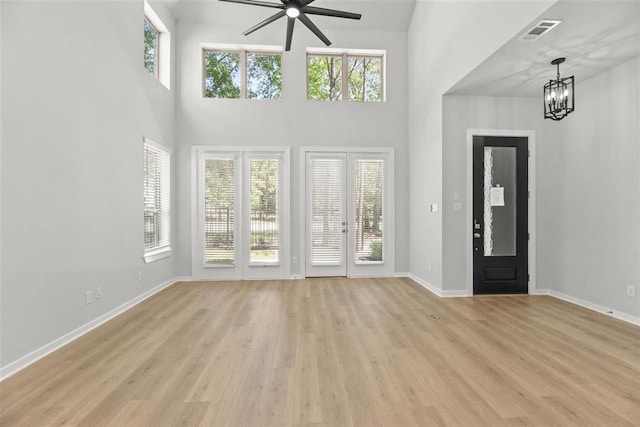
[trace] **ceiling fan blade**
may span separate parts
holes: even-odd
[[[303,0],[299,3],[301,3],[301,7],[302,7],[306,6],[316,0]]]
[[[288,17],[288,21],[287,25],[286,44],[285,51],[290,51],[291,47],[294,26],[295,22],[295,18]]]
[[[342,11],[330,9],[309,6],[305,6],[303,10],[307,14],[328,16],[360,20],[362,15],[360,14]]]
[[[262,28],[267,25],[285,16],[286,15],[286,11],[282,10],[268,18],[256,25],[247,30],[243,33],[245,36],[250,34],[257,30]]]
[[[305,13],[301,13],[298,17],[303,24],[308,28],[319,38],[328,46],[331,45],[331,42],[319,29],[306,15]]]
[[[220,0],[218,1],[228,2],[258,6],[274,8],[282,9],[284,8],[283,4],[280,4],[267,2],[255,0]]]

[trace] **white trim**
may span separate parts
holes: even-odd
[[[640,317],[635,316],[608,308],[585,300],[552,290],[547,290],[549,296],[574,304],[582,307],[617,319],[640,327]]]
[[[144,1],[144,15],[158,32],[158,61],[157,80],[161,82],[166,89],[170,90],[171,82],[171,35],[168,29],[149,3],[145,0]]]
[[[420,278],[409,272],[408,277],[419,285],[438,297],[442,297],[442,290],[434,285],[433,285],[427,281]]]
[[[89,332],[128,310],[159,292],[183,280],[176,277],[165,282],[149,290],[78,328],[58,338],[11,363],[1,368],[0,369],[0,382],[8,378],[62,347],[74,341]]]
[[[467,132],[467,161],[466,216],[466,239],[467,289],[468,295],[473,295],[473,231],[471,225],[473,221],[473,136],[501,136],[528,137],[528,147],[530,155],[528,159],[528,187],[530,194],[528,205],[528,230],[530,237],[528,251],[528,265],[529,279],[528,292],[531,296],[536,294],[536,198],[536,173],[535,162],[536,156],[535,131],[531,130],[489,129],[479,129],[469,128]]]
[[[172,248],[169,246],[161,247],[144,253],[143,259],[146,264],[154,262],[171,256],[172,254]]]
[[[230,51],[240,53],[243,51],[248,52],[269,53],[273,53],[280,54],[284,52],[283,46],[271,45],[263,45],[241,44],[217,43],[209,43],[203,42],[199,44],[201,50]]]
[[[549,296],[551,291],[548,289],[536,289],[534,293],[530,293],[530,295],[541,296]]]
[[[147,137],[143,136],[143,143],[148,145],[156,149],[168,153],[166,154],[172,155],[173,150],[170,148],[151,139]]]
[[[340,55],[345,54],[355,56],[382,56],[386,55],[386,50],[374,49],[352,49],[330,48],[319,48],[309,47],[305,50],[307,54],[316,55]]]

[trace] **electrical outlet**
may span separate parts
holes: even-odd
[[[635,298],[636,293],[635,292],[635,286],[631,285],[628,285],[626,289],[626,295],[630,297]]]
[[[86,291],[85,296],[85,304],[87,305],[92,303],[93,301],[93,293],[90,289],[89,291]]]
[[[139,271],[137,274],[137,278],[139,282],[142,282],[142,272]]]
[[[101,287],[97,287],[96,289],[95,296],[96,299],[101,299],[102,297],[102,289]]]

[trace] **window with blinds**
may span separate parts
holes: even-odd
[[[356,159],[354,163],[354,201],[355,223],[353,227],[355,242],[354,246],[356,263],[383,262],[383,207],[384,161],[375,159]]]
[[[170,150],[145,138],[144,143],[144,258],[146,262],[150,262],[170,254],[171,215],[170,182]]]
[[[250,264],[271,264],[278,263],[280,250],[279,229],[280,218],[279,205],[279,175],[280,163],[278,159],[250,159],[250,233],[251,237],[250,254]]]
[[[233,158],[206,158],[204,169],[205,176],[204,227],[204,263],[210,265],[234,266],[235,260],[235,219],[236,163]]]
[[[343,159],[311,159],[311,227],[311,265],[341,265],[343,257],[343,233],[345,217],[343,210],[344,186]]]

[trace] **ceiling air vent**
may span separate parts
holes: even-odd
[[[550,31],[563,21],[557,20],[543,20],[530,29],[519,38],[519,40],[528,41],[533,41],[537,39]]]

